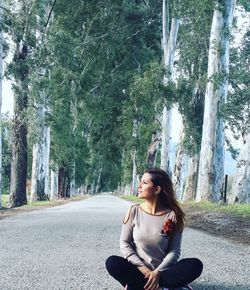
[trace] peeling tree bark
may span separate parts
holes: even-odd
[[[228,87],[228,83],[227,78],[229,70],[229,34],[226,30],[232,25],[233,12],[235,4],[235,0],[225,0],[220,2],[222,2],[224,9],[220,6],[214,10],[210,36],[210,42],[208,64],[208,79],[205,97],[204,112],[201,149],[196,201],[205,200],[218,201],[221,195],[224,173],[224,131],[222,118],[218,117],[218,109],[219,105],[224,103],[226,99]]]

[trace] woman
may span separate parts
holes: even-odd
[[[185,287],[184,289],[193,289],[188,284],[200,276],[203,266],[201,261],[195,258],[183,259],[178,261],[180,254],[182,233],[184,226],[184,214],[179,206],[175,197],[171,180],[163,170],[156,168],[145,170],[145,172],[138,187],[138,197],[144,199],[144,203],[131,206],[127,214],[124,219],[120,240],[120,248],[124,258],[116,256],[112,256],[107,259],[106,264],[108,272],[128,290],[156,290]]]

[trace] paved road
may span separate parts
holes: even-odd
[[[122,290],[122,287],[107,274],[104,265],[105,259],[112,254],[119,254],[118,243],[122,219],[130,203],[113,196],[105,195],[99,195],[85,200],[43,210],[17,215],[0,221],[0,230],[1,234],[0,243],[0,290],[66,290],[70,289],[79,290]],[[186,229],[184,234],[183,257],[189,257],[193,256],[200,257],[204,263],[204,271],[202,275],[194,284],[194,289],[249,290],[250,247],[242,246],[190,229]]]

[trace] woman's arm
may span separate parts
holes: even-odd
[[[124,218],[120,239],[120,248],[121,252],[124,257],[125,258],[133,264],[137,266],[141,267],[145,266],[141,259],[139,257],[136,253],[133,247],[133,231],[134,223],[133,225],[134,209],[132,205],[127,213],[126,217]]]
[[[182,236],[182,232],[176,229],[173,232],[171,235],[168,254],[165,257],[162,262],[156,269],[156,270],[161,271],[163,271],[171,265],[176,263],[178,260],[180,256],[181,252],[181,246]]]

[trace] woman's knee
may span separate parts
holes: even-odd
[[[112,274],[118,270],[119,270],[120,267],[118,266],[121,264],[121,260],[124,258],[117,256],[113,255],[109,257],[108,257],[106,261],[106,268],[110,274]]]
[[[201,274],[203,270],[203,263],[197,258],[193,258],[192,261],[193,259],[192,264],[193,262],[193,267],[195,270],[197,276],[198,278]]]

